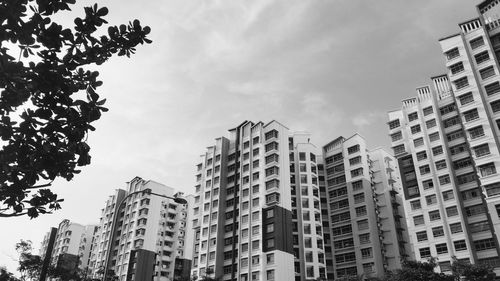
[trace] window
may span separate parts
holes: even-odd
[[[460,54],[458,48],[454,48],[446,52],[445,53],[446,58],[447,56],[447,60],[451,60],[458,57],[459,55],[460,57]]]
[[[494,66],[490,66],[485,68],[481,70],[480,71],[480,75],[482,80],[484,80],[491,77],[495,75],[495,71],[493,67]]]
[[[452,234],[459,233],[463,232],[463,230],[460,222],[456,223],[450,224],[450,230]]]
[[[450,179],[449,175],[442,175],[444,176],[440,176],[439,179],[440,185],[445,185],[451,183],[451,179]]]
[[[370,239],[370,233],[365,233],[367,234],[361,234],[359,235],[359,239],[361,244],[367,244],[371,242]]]
[[[490,163],[483,165],[479,166],[480,173],[482,177],[485,177],[494,174],[496,174],[496,170],[495,165],[494,163]]]
[[[351,177],[353,177],[362,176],[363,174],[363,168],[357,168],[359,169],[351,170],[350,174],[351,172]]]
[[[452,207],[447,207],[446,209],[447,217],[450,217],[458,215],[458,210],[456,206],[450,206]]]
[[[418,242],[427,241],[428,239],[427,232],[425,231],[420,231],[422,232],[417,232],[416,234],[417,240]]]
[[[435,156],[439,155],[443,153],[443,149],[442,146],[438,146],[433,148],[432,147],[432,152],[434,156]],[[427,166],[428,168],[428,165]]]
[[[467,77],[465,77],[467,76],[463,77],[454,81],[455,86],[457,90],[459,90],[464,88],[468,86],[469,85]]]
[[[436,126],[436,119],[432,119],[427,121],[426,122],[426,128],[428,129],[432,128]]]
[[[396,128],[400,126],[400,122],[398,118],[397,120],[393,120],[389,121],[389,127],[391,130]]]
[[[448,251],[446,243],[439,243],[441,244],[436,244],[436,248],[437,254],[441,254],[448,253]]]
[[[437,198],[435,194],[431,194],[433,195],[429,195],[425,197],[426,201],[427,206],[428,205],[432,205],[437,203]]]
[[[362,259],[372,258],[371,257],[373,256],[372,252],[372,248],[363,248],[362,250],[361,248]]]
[[[423,215],[421,215],[413,217],[415,227],[416,226],[426,223],[424,221],[424,219]]]
[[[426,258],[431,256],[430,248],[428,247],[424,248],[420,248],[419,250],[420,256],[422,258]]]
[[[275,271],[273,270],[267,270],[266,275],[266,277],[268,281],[273,280],[275,280]]]
[[[400,131],[398,132],[397,132],[393,134],[391,134],[391,139],[393,142],[402,139],[402,132]]]
[[[474,224],[469,224],[469,226],[471,233],[477,233],[485,231],[489,231],[490,229],[490,225],[488,221],[480,221],[482,222],[472,223]]]
[[[443,200],[446,201],[454,199],[454,197],[453,190],[450,190],[442,192]]]
[[[487,192],[488,197],[493,196],[500,194],[500,182],[498,182],[496,183],[490,184],[485,186],[486,194]]]
[[[266,141],[272,138],[278,138],[278,131],[276,130],[272,130],[270,131],[265,133],[265,139]]]
[[[356,157],[349,159],[349,163],[351,166],[361,163],[361,156],[356,156]],[[401,134],[401,132],[398,133]]]
[[[354,197],[354,202],[355,204],[364,202],[365,200],[365,198],[364,193],[357,193],[359,194],[355,194]]]
[[[273,150],[277,150],[279,149],[278,147],[278,143],[276,142],[272,142],[270,143],[265,145],[265,151],[268,152]]]
[[[417,112],[413,112],[413,113],[408,114],[408,118],[409,122],[413,121],[418,119],[418,114]]]
[[[480,36],[478,37],[471,40],[470,40],[469,44],[470,42],[471,49],[473,49],[473,50],[483,45],[484,45],[484,40],[482,36]]]
[[[463,71],[464,71],[464,67],[462,62],[461,62],[454,64],[449,67],[452,74],[453,75],[454,75]]]
[[[360,146],[359,145],[355,145],[348,148],[348,154],[352,154],[358,152],[360,150]]]
[[[467,149],[465,144],[461,144],[454,146],[450,147],[450,151],[451,155],[456,155],[460,153],[465,152]]]
[[[442,218],[440,216],[439,210],[434,210],[436,211],[430,211],[429,213],[429,217],[430,221],[440,220],[438,219]]]
[[[496,100],[496,101],[490,103],[491,108],[494,114],[495,113],[496,113],[500,111],[500,100]]]
[[[424,175],[430,173],[430,169],[429,165],[423,165],[425,166],[420,166],[419,169],[421,175]]]
[[[434,187],[433,181],[431,180],[425,180],[427,181],[423,181],[422,183],[424,190],[430,189]]]
[[[397,155],[405,152],[405,148],[404,144],[403,144],[393,147],[394,154]]]
[[[485,90],[488,96],[490,96],[499,92],[500,92],[500,84],[497,80],[497,82],[494,82],[485,86]]]
[[[472,242],[474,243],[474,247],[476,250],[477,251],[481,251],[490,249],[494,249],[496,246],[493,238],[487,238],[489,239],[485,239]]]
[[[355,191],[363,189],[362,181],[360,180],[358,181],[352,182],[352,186],[354,192]]]
[[[411,129],[411,133],[414,134],[421,132],[421,128],[420,125],[415,125],[410,128]]]
[[[470,173],[466,174],[457,176],[457,180],[458,184],[465,184],[476,180],[476,174],[474,173]]]
[[[456,170],[468,167],[472,165],[472,159],[469,157],[465,157],[467,158],[460,159],[456,161],[453,162],[453,168]]]
[[[447,128],[455,125],[460,123],[460,119],[456,116],[449,118],[445,120],[443,120],[443,124],[445,128]]]
[[[436,168],[437,170],[441,170],[446,168],[447,167],[446,160],[442,159],[444,160],[440,160],[435,162]]]
[[[444,236],[444,230],[442,226],[438,226],[440,227],[436,227],[432,228],[433,237],[435,238],[439,237]]]
[[[408,192],[408,196],[412,198],[419,195],[420,194],[418,186],[411,186],[407,188]]]
[[[419,152],[416,154],[418,162],[419,161],[421,161],[427,159],[427,156],[426,151],[422,151],[420,152]]]
[[[467,200],[475,198],[480,197],[480,190],[478,188],[474,188],[474,189],[467,190],[462,192],[461,193],[463,200]],[[486,190],[486,187],[485,188]]]
[[[450,103],[452,104],[449,104],[440,108],[440,111],[441,115],[445,115],[452,112],[456,109],[456,107],[455,103]]]
[[[423,138],[421,137],[419,138],[414,140],[414,145],[415,147],[419,147],[423,145],[424,143]]]
[[[358,217],[363,216],[367,214],[367,211],[366,206],[361,206],[363,207],[358,207],[354,210],[356,210],[356,216]]]
[[[484,131],[482,126],[479,126],[468,130],[469,134],[471,139],[475,139],[484,136]]]
[[[471,206],[465,208],[465,212],[468,218],[469,217],[476,216],[485,213],[485,207],[481,204],[477,205]]]
[[[411,201],[410,203],[412,210],[416,210],[421,209],[421,204],[420,199],[416,199],[418,200]]]
[[[260,274],[257,270],[257,272],[252,272],[252,281],[259,281],[259,278]]]
[[[252,266],[257,265],[261,264],[260,263],[260,258],[257,254],[256,256],[253,256],[252,259]]]
[[[472,93],[473,92],[468,92],[458,97],[459,100],[462,106],[463,106],[470,103],[474,101],[474,99]]]
[[[440,133],[437,132],[429,134],[429,138],[431,142],[441,139],[440,138],[439,134]]]
[[[424,116],[426,116],[433,113],[433,109],[432,106],[430,106],[423,109]]]
[[[489,60],[489,56],[488,51],[484,51],[474,56],[475,58],[476,64],[480,64],[484,62]]]
[[[466,122],[469,122],[475,120],[479,118],[479,115],[477,109],[473,109],[463,113],[464,118]]]
[[[456,251],[460,251],[467,250],[467,245],[465,240],[460,240],[452,242],[454,243],[454,247]]]

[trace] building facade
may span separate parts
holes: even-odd
[[[323,156],[324,162],[323,175],[326,186],[324,196],[326,203],[326,210],[328,221],[324,230],[328,232],[327,241],[331,244],[328,248],[331,253],[328,257],[328,279],[339,278],[347,276],[383,277],[387,270],[401,269],[401,261],[408,258],[411,254],[409,246],[401,194],[402,189],[397,162],[393,156],[383,149],[368,150],[365,141],[359,134],[346,139],[340,136],[323,147]]]
[[[401,109],[389,113],[389,130],[394,152],[398,158],[404,187],[405,203],[412,244],[417,260],[437,256],[441,272],[448,272],[454,258],[467,260],[473,263],[484,263],[495,267],[495,273],[500,274],[499,240],[500,236],[500,176],[498,172],[500,168],[500,80],[498,60],[500,41],[498,14],[500,10],[498,1],[483,1],[478,7],[479,17],[459,24],[460,32],[439,40],[446,62],[448,73],[431,78],[433,87],[426,86],[418,88],[416,97],[403,100]]]
[[[202,277],[206,275],[224,280],[311,280],[321,276],[326,277],[326,270],[320,201],[315,150],[307,139],[307,134],[290,134],[289,129],[275,120],[267,124],[246,121],[229,131],[229,137],[216,138],[215,145],[209,147],[201,157],[201,163],[197,164],[195,204],[193,223],[195,231],[195,242],[192,275]]]
[[[89,266],[93,278],[102,278],[104,274],[117,276],[119,281],[132,280],[156,280],[160,281],[181,280],[189,278],[192,250],[192,232],[191,222],[188,218],[190,213],[189,208],[194,200],[192,196],[183,196],[179,193],[175,193],[174,189],[153,181],[147,181],[137,177],[127,183],[127,190],[117,190],[108,200],[102,211],[99,227],[94,238]],[[172,199],[179,197],[184,198],[188,203],[179,203]],[[170,199],[161,196],[172,197]]]
[[[46,280],[49,267],[51,265],[52,253],[54,246],[56,236],[57,232],[57,228],[51,227],[44,237],[41,243],[39,254],[39,255],[43,261],[42,267],[40,271],[40,281],[44,281]]]

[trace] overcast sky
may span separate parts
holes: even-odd
[[[386,124],[386,112],[398,108],[403,98],[414,96],[416,87],[430,84],[429,77],[444,73],[444,59],[437,39],[460,31],[457,24],[476,16],[475,1],[457,0],[364,0],[282,1],[260,0],[193,1],[189,0],[149,1],[100,1],[111,10],[107,18],[110,23],[119,24],[136,18],[151,27],[153,44],[139,47],[132,59],[114,58],[99,70],[104,84],[98,92],[108,100],[107,106],[110,110],[95,125],[98,129],[89,135],[93,162],[70,182],[59,181],[54,184],[54,190],[65,199],[61,211],[32,220],[25,218],[1,219],[0,265],[5,265],[13,272],[16,267],[14,245],[20,238],[32,240],[37,250],[45,232],[65,218],[84,224],[97,223],[107,196],[136,176],[157,181],[187,193],[194,192],[194,169],[199,157],[214,140],[245,120],[268,122],[275,119],[286,125],[292,130],[305,130],[314,134],[311,141],[320,146],[341,135],[348,136],[358,132],[366,138],[370,147],[389,146]],[[72,15],[83,15],[83,9],[75,8]],[[83,4],[95,3],[84,0]]]

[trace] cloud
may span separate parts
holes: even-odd
[[[362,128],[375,124],[381,123],[381,119],[385,118],[386,114],[382,112],[364,112],[356,115],[351,120],[353,125],[359,129]]]

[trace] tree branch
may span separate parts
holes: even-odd
[[[39,185],[25,188],[28,189],[36,189],[40,188],[47,187],[51,186],[53,181],[50,182],[50,183]]]

